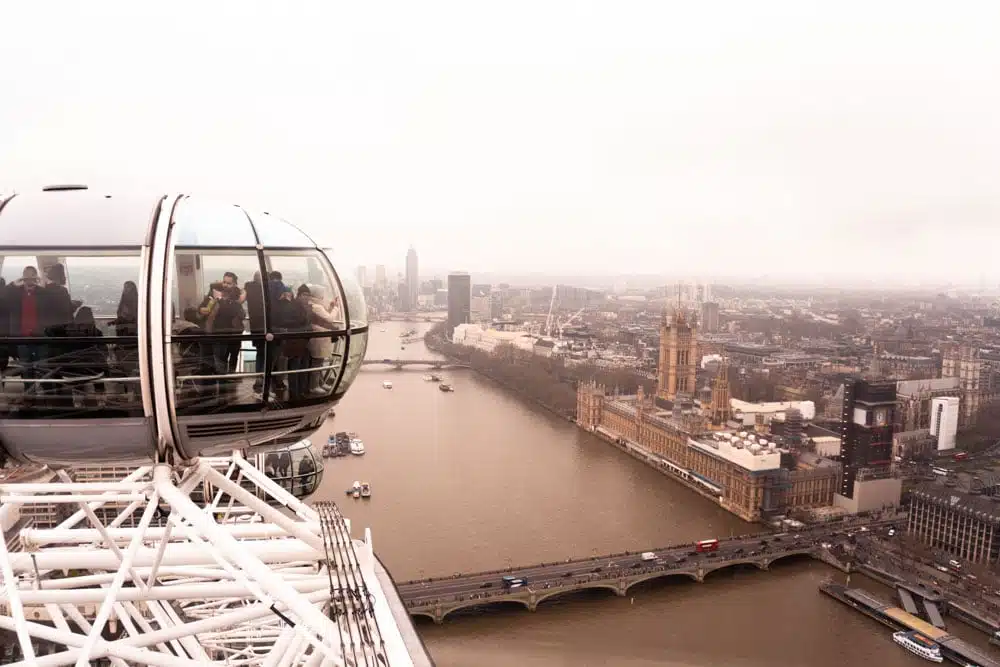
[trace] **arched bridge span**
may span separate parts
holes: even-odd
[[[435,370],[457,368],[470,368],[469,364],[447,360],[437,359],[369,359],[362,362],[362,367],[378,366],[389,367],[399,370],[406,368],[422,368]]]

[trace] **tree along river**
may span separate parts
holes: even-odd
[[[468,370],[390,369],[366,367],[317,439],[323,442],[332,431],[356,431],[365,442],[367,455],[328,460],[318,499],[335,499],[353,522],[355,537],[370,525],[377,552],[398,581],[653,547],[759,530],[626,455]],[[819,582],[838,573],[820,563],[797,561],[775,565],[770,572],[723,570],[700,584],[677,578],[639,585],[624,599],[605,592],[588,592],[543,603],[536,613],[500,605],[484,613],[452,614],[441,627],[419,618],[417,625],[438,666],[585,665],[708,667],[839,667],[869,662],[891,667],[925,664],[892,643],[889,630],[817,592]],[[373,323],[368,358],[434,359],[421,342],[401,343],[400,333],[415,327],[422,334],[429,324]],[[343,494],[355,479],[372,483],[372,499],[355,500]],[[948,630],[985,646],[984,635],[952,621]],[[456,388],[447,394],[422,378],[433,371]],[[851,581],[889,598],[892,592],[862,577]]]

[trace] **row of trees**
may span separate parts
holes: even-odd
[[[635,393],[640,383],[648,394],[653,391],[653,382],[627,369],[603,369],[590,364],[568,365],[559,357],[546,358],[505,344],[492,353],[448,342],[445,337],[445,323],[440,323],[432,328],[424,338],[428,348],[456,360],[469,364],[472,368],[509,389],[515,391],[562,416],[571,417],[576,415],[576,390],[580,382],[594,380],[605,385],[610,391],[616,388],[621,392],[627,394]]]

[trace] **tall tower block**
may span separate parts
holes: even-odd
[[[697,342],[697,325],[693,318],[689,321],[683,312],[678,308],[671,321],[665,313],[661,323],[657,392],[657,397],[666,400],[674,400],[678,393],[693,393],[696,388],[696,374],[698,357]]]
[[[718,374],[713,383],[711,399],[711,412],[710,423],[716,427],[722,427],[732,417],[730,399],[731,397],[728,376],[728,365],[724,361],[720,366]]]

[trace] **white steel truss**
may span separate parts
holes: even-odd
[[[63,471],[61,481],[43,484],[0,484],[0,524],[6,525],[13,506],[46,503],[75,503],[80,509],[54,529],[22,529],[20,551],[10,551],[0,538],[0,630],[14,634],[23,657],[15,665],[47,667],[96,664],[189,667],[212,665],[278,667],[301,666],[413,665],[375,573],[371,539],[351,540],[349,523],[332,502],[310,507],[272,481],[235,451],[230,458],[197,460],[180,468],[158,465],[141,468],[120,481],[76,483]],[[202,506],[190,499],[193,490],[212,489]]]

